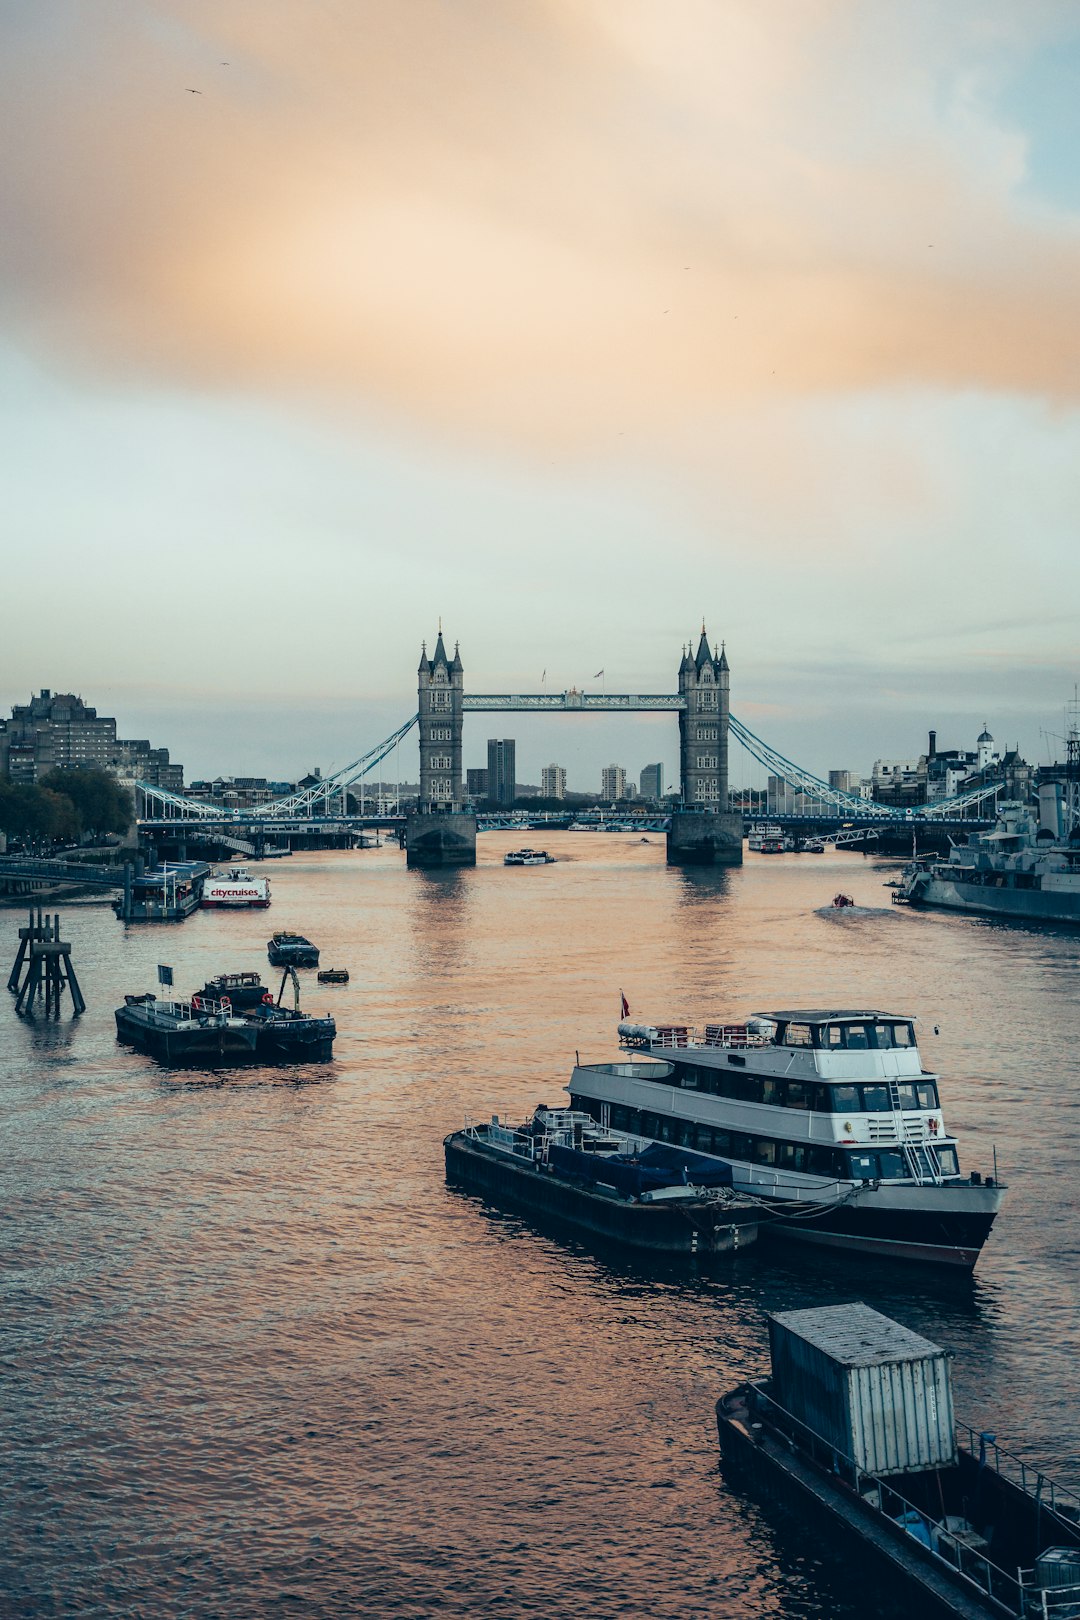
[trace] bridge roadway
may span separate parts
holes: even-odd
[[[276,834],[339,835],[368,830],[400,831],[405,825],[405,815],[267,816],[226,811],[219,817],[201,817],[197,820],[180,817],[140,818],[139,832],[182,835],[191,838],[216,832],[239,838]],[[948,833],[959,834],[990,829],[994,820],[971,817],[931,820],[908,813],[886,818],[880,813],[779,813],[765,810],[745,811],[734,805],[735,812],[743,814],[745,826],[768,823],[795,830],[875,830],[893,832],[906,829],[940,829]],[[565,811],[517,811],[503,815],[481,812],[477,815],[485,830],[532,826],[539,828],[569,819],[592,826],[631,822],[634,827],[657,821],[657,812],[581,810],[570,806]]]

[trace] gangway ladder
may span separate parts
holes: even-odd
[[[898,1085],[895,1078],[889,1077],[887,1083],[897,1140],[912,1180],[919,1185],[943,1185],[943,1178],[937,1158],[924,1143],[912,1143],[907,1137]]]

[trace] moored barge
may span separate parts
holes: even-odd
[[[118,1040],[146,1053],[167,1066],[187,1066],[216,1067],[256,1061],[257,1029],[247,1019],[235,1013],[228,1002],[204,1000],[196,996],[187,1001],[160,1000],[152,994],[126,996],[124,1005],[115,1011]]]
[[[531,1120],[515,1127],[494,1116],[489,1124],[469,1126],[444,1138],[447,1180],[494,1202],[554,1220],[595,1237],[637,1249],[675,1255],[703,1255],[733,1252],[755,1242],[763,1215],[756,1204],[733,1194],[729,1171],[694,1154],[678,1153],[598,1128],[590,1116],[571,1110],[539,1107]]]
[[[152,994],[126,996],[124,1005],[115,1011],[117,1038],[168,1066],[227,1067],[243,1064],[278,1064],[324,1062],[332,1058],[337,1025],[331,1016],[315,1016],[275,1004],[267,991],[256,1004],[234,1006],[226,995],[214,1000],[205,994],[195,994],[187,1001],[161,1000]]]
[[[769,1318],[772,1376],[745,1383],[721,1398],[715,1411],[724,1473],[729,1482],[797,1513],[843,1556],[860,1550],[893,1592],[902,1593],[913,1612],[986,1620],[1012,1616],[1019,1620],[1075,1620],[1080,1613],[1080,1498],[998,1445],[995,1433],[974,1431],[954,1419],[949,1352],[861,1303],[779,1313]]]

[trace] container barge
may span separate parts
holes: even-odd
[[[954,1420],[949,1352],[861,1303],[776,1313],[769,1317],[771,1377],[748,1382],[719,1399],[716,1411],[724,1474],[728,1480],[820,1527],[840,1555],[860,1549],[892,1589],[901,1588],[915,1613],[999,1620],[1075,1620],[1080,1614],[1080,1498],[1002,1448],[991,1431],[976,1432]]]
[[[678,1153],[598,1128],[590,1116],[571,1110],[539,1107],[531,1120],[517,1127],[493,1118],[488,1125],[470,1125],[444,1138],[447,1181],[520,1211],[548,1218],[592,1236],[640,1250],[687,1256],[734,1252],[755,1242],[763,1215],[757,1203],[734,1195],[729,1171],[694,1154]]]

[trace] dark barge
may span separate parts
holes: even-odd
[[[319,948],[310,942],[306,937],[290,931],[281,931],[275,933],[267,943],[267,951],[270,964],[275,967],[318,967],[320,954]]]
[[[856,1553],[918,1612],[975,1619],[1076,1620],[1080,1615],[1080,1498],[1000,1447],[993,1432],[977,1433],[953,1418],[949,1353],[862,1304],[785,1312],[769,1318],[773,1377],[749,1382],[721,1398],[716,1410],[724,1473],[729,1481],[819,1527],[841,1555]]]
[[[677,1154],[598,1130],[593,1120],[572,1110],[538,1108],[532,1121],[517,1129],[494,1119],[489,1125],[469,1126],[444,1138],[447,1181],[497,1204],[549,1219],[604,1240],[644,1251],[685,1256],[732,1253],[755,1242],[762,1217],[758,1204],[734,1194],[724,1168],[686,1154]]]
[[[187,1001],[165,1001],[152,995],[128,996],[115,1013],[118,1039],[170,1067],[230,1067],[243,1064],[271,1065],[330,1061],[337,1029],[333,1017],[312,1015],[263,1001],[252,1007],[235,1009],[227,999],[215,1000],[196,994]]]

